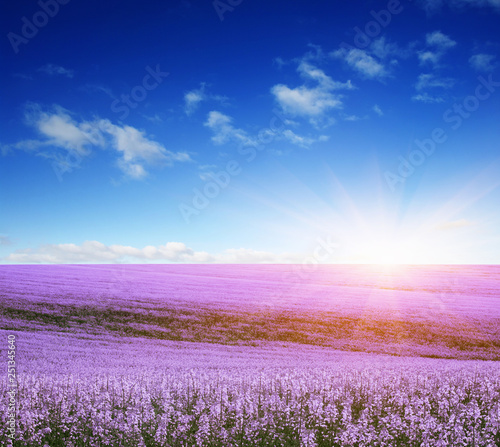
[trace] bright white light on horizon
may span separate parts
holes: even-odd
[[[350,262],[368,264],[398,265],[407,264],[431,264],[437,257],[436,248],[435,243],[431,243],[431,239],[428,234],[424,234],[416,230],[410,231],[398,231],[391,227],[377,226],[373,226],[360,231],[358,227],[355,231],[351,231],[346,240],[345,247],[349,253]]]
[[[416,264],[425,262],[425,251],[422,244],[417,241],[407,240],[398,238],[388,237],[384,235],[376,234],[369,238],[361,238],[360,242],[361,246],[355,251],[356,255],[366,260],[367,263],[380,264]]]

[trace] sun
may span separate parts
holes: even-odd
[[[420,235],[418,231],[405,231],[391,227],[380,227],[375,226],[367,228],[363,231],[358,231],[353,237],[350,244],[352,253],[357,262],[390,266],[395,266],[405,264],[420,264],[425,263],[428,258],[430,248],[428,240]]]

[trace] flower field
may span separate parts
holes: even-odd
[[[91,374],[80,373],[47,375],[44,368],[21,376],[18,386],[19,397],[18,432],[14,446],[359,446],[500,446],[500,366],[493,362],[463,361],[426,359],[413,362],[400,359],[388,360],[374,354],[371,358],[347,358],[328,367],[268,367],[264,360],[259,366],[238,368],[234,362],[227,367],[155,368],[126,374],[122,372]],[[7,445],[6,431],[2,431],[1,439]],[[106,364],[104,357],[95,361]]]
[[[0,411],[0,440],[2,445],[43,447],[112,446],[500,446],[500,368],[499,355],[500,279],[498,267],[424,268],[384,276],[379,270],[356,277],[362,270],[329,267],[305,274],[284,266],[192,266],[4,266],[0,268],[0,314],[1,362],[8,364],[7,340],[15,339],[15,384],[3,373],[0,379],[1,407],[15,403],[15,425],[7,412]]]
[[[124,336],[166,340],[259,346],[272,342],[294,343],[329,347],[346,351],[376,352],[386,354],[468,359],[500,360],[500,266],[408,266],[392,272],[373,266],[327,266],[266,265],[12,265],[0,267],[0,329]]]

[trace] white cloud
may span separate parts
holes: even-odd
[[[440,78],[432,74],[420,74],[416,83],[415,88],[419,91],[431,88],[440,88],[449,89],[454,85],[455,81],[451,78]]]
[[[344,82],[335,81],[322,70],[303,60],[299,65],[297,70],[301,76],[308,82],[313,81],[316,85],[312,86],[304,84],[295,88],[291,88],[283,84],[279,84],[275,85],[271,88],[271,92],[284,112],[290,115],[295,116],[309,117],[312,124],[317,125],[325,117],[327,112],[333,109],[338,109],[342,108],[342,96],[333,92],[337,90],[346,90],[355,89],[350,81]]]
[[[500,0],[454,0],[454,2],[460,4],[464,4],[479,7],[490,6],[496,8],[500,8]]]
[[[216,168],[218,166],[214,164],[208,164],[206,165],[200,165],[198,166],[200,170],[204,170]]]
[[[89,92],[93,93],[96,92],[105,94],[105,95],[114,100],[117,99],[110,88],[97,84],[86,84],[78,88],[81,90],[88,93]]]
[[[426,34],[426,41],[427,45],[436,47],[440,50],[446,50],[451,48],[455,46],[456,42],[454,41],[448,36],[444,34],[440,31],[434,31],[434,32]]]
[[[212,141],[216,144],[224,144],[232,141],[247,146],[257,146],[259,143],[259,138],[247,134],[244,130],[237,128],[232,125],[232,118],[218,111],[211,111],[208,115],[207,119],[204,125],[213,131]],[[321,134],[318,138],[314,138],[301,136],[289,129],[284,130],[279,132],[275,132],[270,129],[266,129],[261,132],[265,135],[259,135],[259,137],[271,138],[271,140],[285,140],[295,145],[302,147],[308,147],[317,142],[327,141],[328,137]],[[202,173],[200,177],[206,178],[207,173]]]
[[[149,121],[154,123],[158,123],[163,122],[162,118],[157,114],[156,114],[152,116],[144,115],[142,116]]]
[[[64,149],[69,152],[82,156],[89,154],[89,146],[102,146],[104,143],[103,137],[96,125],[89,122],[84,122],[78,123],[70,116],[70,112],[60,107],[55,107],[53,112],[45,112],[36,104],[30,104],[26,110],[25,119],[28,125],[32,126],[40,133],[44,140],[28,140],[26,143],[27,149],[36,149],[36,147],[51,146]],[[23,141],[17,144],[23,146]]]
[[[426,34],[426,44],[428,48],[426,50],[418,52],[418,57],[422,65],[426,64],[437,65],[447,51],[455,46],[456,46],[456,42],[448,36],[444,34],[440,31],[434,31],[434,32]]]
[[[418,57],[422,65],[429,63],[432,65],[437,65],[439,61],[441,58],[442,54],[436,52],[430,51],[423,51],[418,53]]]
[[[297,70],[303,78],[312,80],[317,81],[319,85],[322,89],[326,90],[355,89],[350,80],[343,82],[335,81],[323,72],[324,71],[314,66],[307,62],[303,61],[298,66]]]
[[[354,48],[355,49],[340,49],[332,53],[333,56],[342,59],[353,69],[357,71],[366,78],[375,79],[382,79],[388,77],[389,73],[385,66],[371,55],[367,50],[358,49]]]
[[[350,121],[353,122],[358,121],[363,119],[365,119],[356,115],[347,115],[342,118],[346,121]]]
[[[500,11],[500,0],[420,0],[419,2],[428,13],[434,13],[440,10],[446,4],[453,9],[462,8],[466,6],[475,7],[492,7]]]
[[[105,263],[128,262],[150,262],[197,263],[278,263],[299,262],[302,257],[296,254],[277,254],[249,249],[228,249],[216,255],[201,251],[196,251],[179,242],[171,242],[158,246],[147,246],[142,248],[120,245],[106,245],[97,241],[85,241],[81,245],[71,244],[46,244],[34,249],[27,249],[17,250],[3,259],[9,263],[55,263],[59,264],[72,263]]]
[[[227,103],[227,97],[213,94],[206,92],[206,83],[201,83],[199,89],[194,89],[185,93],[184,98],[184,111],[188,116],[194,113],[200,106],[201,102],[211,100],[217,101],[223,104]]]
[[[210,128],[214,134],[212,137],[212,141],[216,144],[224,144],[233,141],[248,146],[253,146],[257,145],[256,140],[248,136],[248,135],[244,130],[237,128],[232,125],[232,118],[218,111],[210,111],[204,126]]]
[[[372,109],[378,116],[383,116],[384,114],[381,108],[376,104],[375,104]]]
[[[112,136],[111,144],[122,156],[118,161],[119,167],[129,176],[133,178],[143,178],[146,174],[144,164],[156,166],[167,165],[172,165],[175,160],[181,162],[190,160],[188,154],[179,152],[175,153],[167,150],[158,142],[148,139],[142,131],[126,125],[122,127],[113,124],[108,120],[99,120],[99,126],[102,131]]]
[[[277,65],[279,67],[277,68],[282,68],[284,66],[288,64],[288,62],[284,60],[284,59],[280,57],[276,57],[275,59],[274,57],[273,63]]]
[[[392,68],[399,64],[399,58],[407,58],[412,55],[412,49],[415,43],[411,43],[405,48],[401,48],[395,43],[390,41],[384,36],[374,40],[367,49],[351,48],[341,48],[330,53],[330,56],[342,60],[352,69],[358,72],[362,77],[382,81],[391,76]]]
[[[289,129],[287,129],[282,132],[282,136],[289,142],[298,146],[307,148],[313,144],[317,142],[323,142],[328,141],[329,137],[325,135],[321,135],[317,138],[305,137],[298,135]]]
[[[52,64],[46,64],[38,69],[37,72],[42,72],[51,76],[59,75],[68,77],[69,78],[73,78],[74,76],[74,71],[69,69],[64,68],[64,67]]]
[[[397,44],[388,41],[384,36],[373,41],[370,46],[370,50],[372,54],[380,59],[386,59],[391,56],[407,57],[409,55],[408,50],[404,50],[399,48]]]
[[[44,112],[37,104],[29,106],[25,116],[26,122],[37,130],[42,138],[37,140],[24,140],[10,146],[10,148],[35,151],[37,155],[53,159],[59,162],[65,159],[60,152],[72,155],[81,161],[84,157],[90,154],[92,147],[105,148],[111,147],[119,153],[118,166],[127,176],[137,179],[147,176],[145,165],[156,166],[170,165],[175,161],[181,162],[190,160],[189,155],[182,152],[170,152],[159,143],[150,139],[141,131],[130,126],[118,126],[105,119],[97,119],[93,121],[84,121],[78,122],[71,117],[70,112],[60,107],[56,107],[52,112]]]
[[[185,104],[184,106],[184,110],[187,115],[191,115],[198,107],[201,102],[206,99],[206,95],[204,91],[204,84],[198,89],[192,90],[184,94],[184,100]]]
[[[496,68],[496,63],[493,63],[497,56],[489,54],[480,53],[474,55],[470,57],[469,62],[472,68],[478,71],[482,71],[487,72],[492,71]]]
[[[415,94],[411,99],[414,101],[421,102],[429,104],[436,103],[441,103],[445,100],[443,96],[438,94],[430,94],[425,90],[432,89],[450,89],[454,85],[455,81],[450,78],[440,78],[433,74],[420,74],[415,85],[416,90],[420,93]]]
[[[422,94],[417,94],[411,97],[413,101],[422,102],[429,104],[436,103],[440,103],[444,102],[444,97],[440,96],[431,95],[426,92]]]
[[[339,96],[334,95],[330,92],[319,88],[310,88],[303,86],[292,88],[282,84],[279,84],[272,87],[271,91],[277,101],[282,108],[284,112],[294,116],[319,116],[325,114],[328,110],[342,107],[342,102]]]

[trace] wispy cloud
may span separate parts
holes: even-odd
[[[112,124],[109,120],[99,120],[99,128],[104,132],[111,136],[111,145],[121,156],[117,163],[121,170],[131,178],[138,179],[145,177],[147,173],[145,165],[160,167],[164,165],[170,166],[175,162],[182,162],[189,161],[190,158],[188,154],[180,152],[175,153],[167,150],[159,143],[148,138],[144,132],[130,126],[125,125],[123,127]]]
[[[399,47],[396,43],[390,41],[385,37],[381,37],[374,40],[370,46],[370,52],[375,56],[382,60],[394,57],[399,57],[404,58],[409,57],[410,53],[408,48],[404,49]]]
[[[446,90],[452,88],[455,83],[455,80],[451,78],[442,78],[430,73],[425,74],[420,74],[415,85],[417,92],[412,98],[413,101],[421,102],[429,104],[444,102],[445,98],[442,94],[434,92],[430,93],[426,90]]]
[[[199,107],[202,102],[212,100],[217,101],[223,104],[227,103],[227,97],[219,95],[212,94],[207,91],[207,87],[205,83],[201,83],[200,88],[191,90],[185,93],[184,98],[184,111],[188,116],[194,113]]]
[[[147,115],[143,115],[144,118],[153,123],[159,123],[163,122],[162,118],[158,115],[160,114],[156,114],[152,116]]]
[[[469,62],[470,66],[476,71],[489,72],[495,69],[497,65],[495,61],[496,57],[495,55],[480,53],[474,55],[470,57]]]
[[[437,76],[433,74],[420,74],[418,78],[416,85],[415,83],[415,88],[420,91],[433,88],[439,88],[448,89],[452,87],[455,83],[454,79],[450,78],[442,78]]]
[[[469,5],[477,7],[481,7],[490,6],[496,8],[496,9],[500,9],[500,1],[498,0],[454,0],[454,3],[463,4]]]
[[[315,143],[320,142],[324,142],[328,141],[329,137],[325,135],[321,135],[317,138],[306,137],[298,135],[289,129],[285,129],[281,134],[284,138],[284,139],[293,144],[301,147],[308,148]]]
[[[379,116],[383,116],[384,114],[381,108],[376,104],[372,107],[372,110]]]
[[[113,93],[111,89],[102,85],[96,84],[86,84],[78,88],[85,92],[95,93],[94,92],[102,93],[109,97],[109,98],[116,99],[116,97]]]
[[[216,144],[224,144],[231,141],[248,146],[255,146],[258,142],[249,136],[244,130],[234,127],[232,123],[233,119],[229,116],[217,111],[210,111],[204,124],[208,128],[213,132],[212,141]]]
[[[344,121],[348,121],[353,122],[362,120],[367,118],[367,116],[363,117],[361,117],[357,115],[346,115],[342,116],[342,118]]]
[[[418,52],[418,57],[422,65],[429,64],[433,66],[438,65],[442,58],[448,50],[456,46],[456,42],[440,31],[434,31],[434,32],[426,34],[426,44],[427,48],[425,50]]]
[[[185,104],[184,106],[184,110],[187,115],[191,115],[198,107],[201,102],[206,99],[206,95],[204,91],[204,84],[198,89],[192,90],[184,94],[184,100]]]
[[[426,35],[426,41],[427,45],[437,48],[440,51],[444,51],[448,49],[452,48],[457,44],[450,37],[444,34],[440,31],[435,31]]]
[[[217,165],[213,164],[209,164],[205,165],[199,165],[198,167],[201,172],[199,174],[199,178],[204,181],[209,181],[213,179],[216,174],[215,169],[217,169]]]
[[[431,88],[442,88],[446,89],[451,88],[455,84],[455,80],[451,78],[441,78],[433,74],[429,73],[423,73],[418,76],[417,84],[416,82],[415,87],[418,90],[425,90]]]
[[[335,81],[322,70],[303,59],[299,64],[297,70],[301,77],[305,79],[307,84],[292,88],[283,84],[279,84],[275,85],[271,88],[271,92],[284,113],[294,116],[304,117],[308,117],[313,125],[318,125],[326,116],[327,112],[333,109],[338,109],[342,108],[342,95],[333,92],[340,90],[350,90],[355,88],[350,80],[343,82]],[[315,85],[309,85],[312,81]]]
[[[441,103],[445,101],[444,97],[437,95],[430,95],[429,93],[425,92],[426,93],[422,93],[414,95],[411,99],[414,101],[426,103],[428,104]]]
[[[408,58],[411,54],[411,44],[406,48],[402,48],[395,43],[390,41],[385,37],[380,37],[372,42],[369,47],[364,49],[354,48],[340,48],[330,53],[330,57],[342,60],[351,69],[360,74],[363,78],[383,81],[392,75],[393,67],[397,66],[400,58]]]
[[[295,88],[291,88],[282,84],[274,85],[271,91],[278,103],[286,113],[296,116],[320,116],[331,109],[342,107],[342,102],[339,96],[333,95],[332,93],[321,88],[309,88],[305,86],[300,86]]]
[[[224,114],[218,111],[211,111],[208,115],[204,125],[213,131],[212,142],[218,145],[233,142],[246,146],[253,146],[255,147],[259,145],[259,136],[250,135],[242,129],[236,127],[232,124],[233,120],[230,116]],[[308,137],[299,135],[291,130],[287,129],[277,132],[268,129],[260,132],[265,132],[265,138],[269,137],[275,141],[286,141],[297,146],[307,148],[315,143],[327,141],[329,137],[325,135],[320,135],[317,137]]]
[[[104,142],[103,137],[97,126],[92,123],[83,121],[79,123],[72,118],[69,111],[59,106],[53,107],[51,111],[44,111],[39,104],[29,104],[26,109],[25,116],[26,123],[35,129],[44,139],[37,140],[22,141],[16,145],[18,149],[26,145],[26,149],[30,150],[47,147],[54,147],[62,149],[80,156],[88,155],[90,146],[103,146]]]
[[[50,111],[44,111],[38,104],[32,104],[28,106],[25,116],[26,123],[34,128],[40,135],[40,139],[23,140],[7,147],[11,149],[18,149],[33,152],[37,155],[56,160],[61,160],[62,156],[60,151],[81,159],[90,154],[93,147],[114,149],[120,156],[117,161],[118,167],[128,176],[135,179],[140,179],[147,175],[146,166],[152,166],[159,167],[171,164],[175,161],[181,162],[191,160],[187,153],[169,151],[159,143],[148,138],[143,131],[130,126],[120,126],[113,124],[108,119],[96,119],[92,121],[76,121],[66,109],[56,106]]]
[[[364,77],[371,79],[376,79],[380,80],[389,76],[389,72],[383,63],[370,54],[367,50],[354,48],[352,49],[340,49],[333,52],[332,55],[337,58],[344,60],[347,64],[350,67],[359,73]]]
[[[440,11],[444,5],[447,5],[453,9],[457,9],[467,7],[491,7],[500,12],[500,0],[420,0],[419,2],[425,10],[429,13],[434,13]]]
[[[37,72],[42,72],[48,75],[53,76],[64,76],[69,78],[73,78],[74,76],[74,70],[64,68],[64,67],[53,64],[46,64],[38,69]]]
[[[33,80],[33,76],[25,74],[26,73],[13,73],[12,76],[16,78],[30,81]]]
[[[180,242],[169,242],[163,245],[138,248],[122,245],[106,245],[97,241],[86,241],[80,245],[72,244],[46,244],[34,249],[23,249],[17,250],[3,259],[9,263],[40,263],[49,264],[54,263],[58,264],[73,263],[103,263],[126,262],[149,262],[196,263],[284,263],[297,262],[301,260],[301,255],[287,253],[279,254],[242,248],[225,250],[217,254],[212,254],[202,251],[196,251]]]

